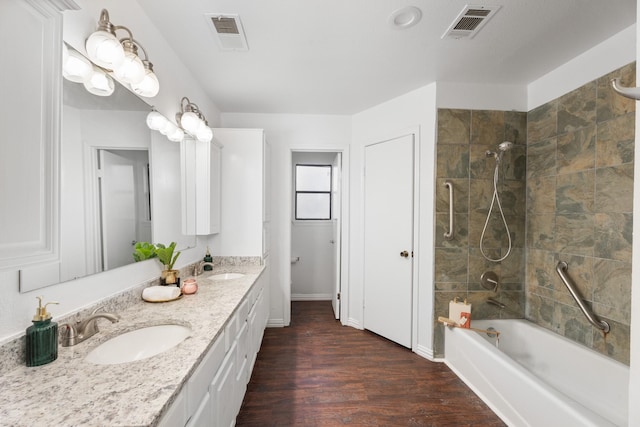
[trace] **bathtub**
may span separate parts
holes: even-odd
[[[628,392],[629,370],[627,366],[525,320],[480,320],[472,322],[472,327],[480,329],[494,328],[500,332],[498,348],[495,343],[496,338],[467,330],[445,327],[445,363],[509,426],[581,426],[626,426],[628,415]]]

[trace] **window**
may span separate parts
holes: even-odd
[[[295,220],[327,220],[331,219],[331,191],[332,169],[331,165],[296,165],[295,182]]]

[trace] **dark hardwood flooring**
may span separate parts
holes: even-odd
[[[396,426],[504,426],[503,422],[443,363],[431,362],[392,342],[370,332],[343,326],[334,319],[330,301],[292,303],[292,322],[290,328],[267,328],[236,426],[338,426],[343,425]]]

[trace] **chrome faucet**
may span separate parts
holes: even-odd
[[[213,268],[216,266],[211,262],[205,261],[201,261],[201,262],[195,265],[193,275],[196,276],[200,275],[203,271],[203,267],[208,265]]]
[[[114,323],[118,322],[120,318],[117,314],[115,314],[104,312],[96,312],[103,307],[99,307],[88,317],[82,321],[78,320],[73,325],[68,323],[61,325],[62,331],[62,341],[61,345],[64,347],[73,346],[82,342],[99,332],[97,324],[97,319],[102,318],[107,319]]]
[[[501,309],[505,309],[506,307],[506,305],[490,297],[490,298],[487,299],[487,303],[498,307]]]

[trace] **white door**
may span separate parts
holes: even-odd
[[[135,161],[115,154],[106,150],[99,150],[100,160],[100,204],[103,270],[107,270],[132,263],[133,245],[136,239],[136,219],[135,174]]]
[[[341,197],[340,189],[341,187],[341,153],[337,153],[332,166],[332,200],[331,204],[332,208],[332,239],[334,259],[333,272],[333,282],[334,288],[332,302],[334,313],[336,319],[340,319],[340,302],[341,280],[341,203],[340,205]]]
[[[364,266],[364,328],[409,348],[412,342],[412,283],[413,219],[414,153],[414,143],[413,134],[368,146],[365,149]]]

